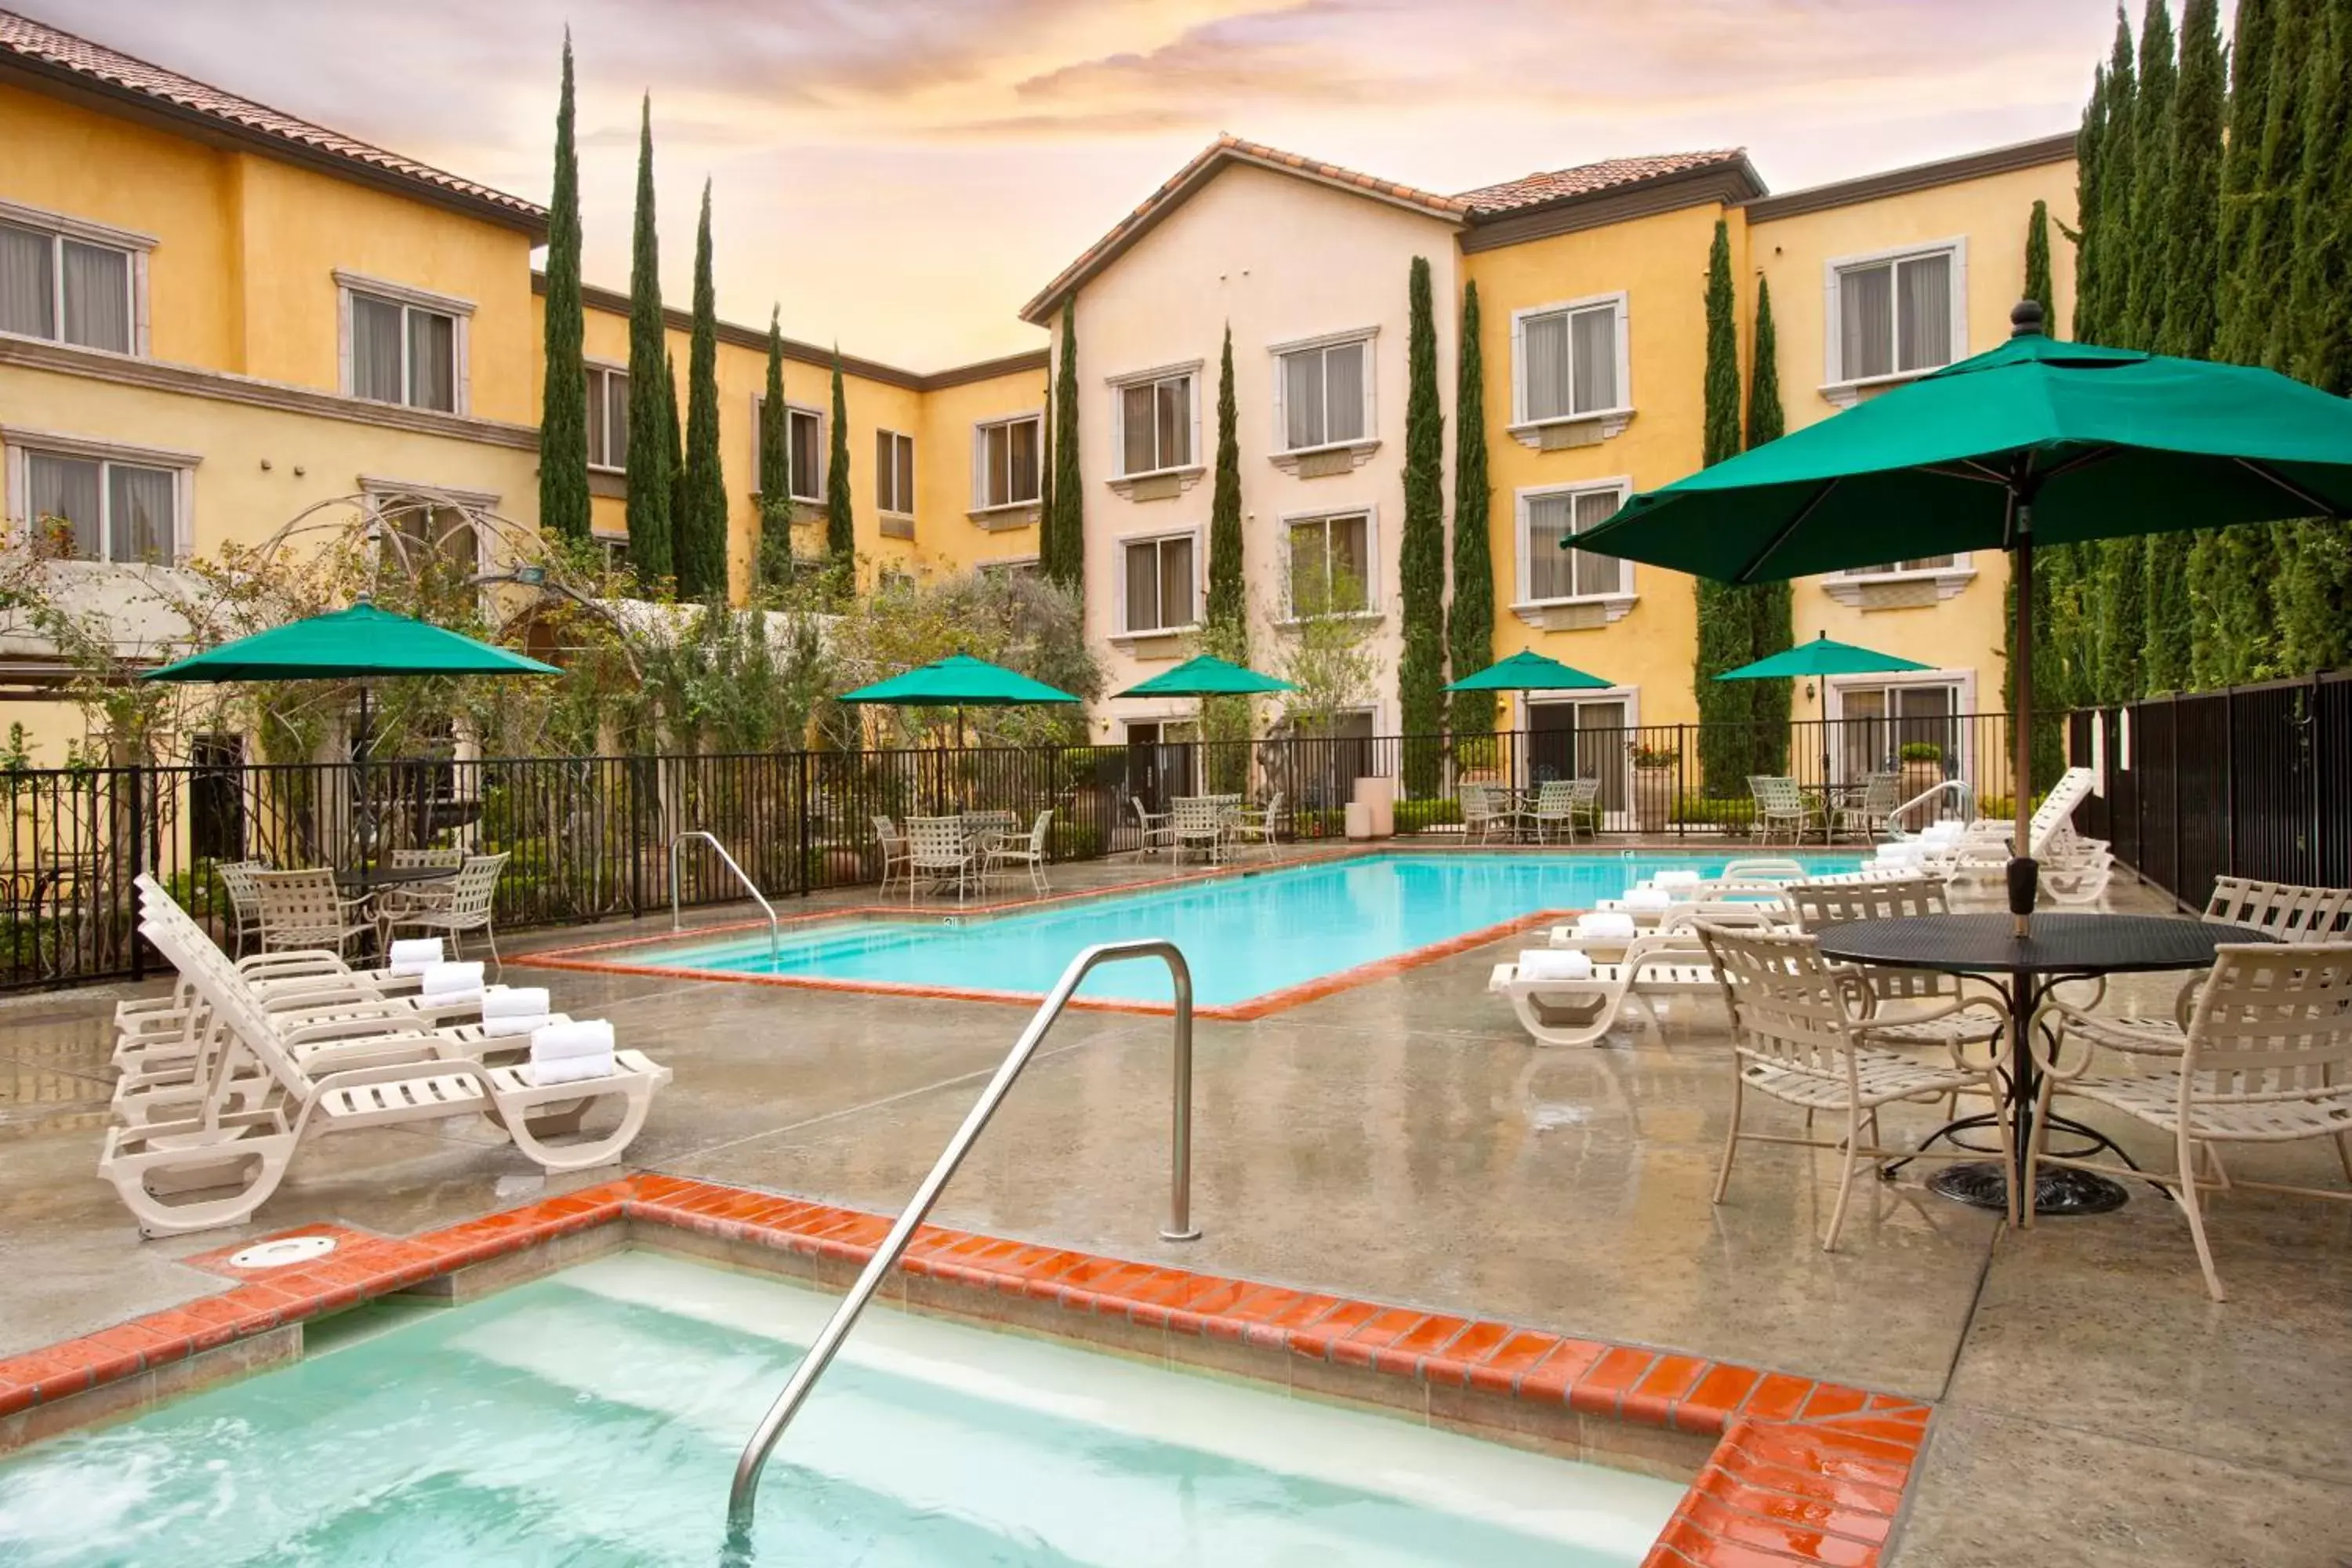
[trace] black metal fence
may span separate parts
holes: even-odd
[[[1012,811],[1025,824],[1050,809],[1049,851],[1055,861],[1092,859],[1139,847],[1137,808],[1157,812],[1180,795],[1234,792],[1276,807],[1286,838],[1339,837],[1360,779],[1391,780],[1400,835],[1458,833],[1458,786],[1474,781],[1531,787],[1554,777],[1596,779],[1604,830],[1657,839],[1749,835],[1756,811],[1743,775],[1708,780],[1700,759],[1731,752],[1817,791],[1891,772],[1905,799],[1948,777],[1969,781],[1987,812],[2007,811],[2007,723],[2001,715],[1908,715],[1738,730],[1584,722],[1450,739],[1348,735],[1099,746],[719,755],[242,763],[233,744],[208,743],[192,766],[0,771],[10,828],[0,847],[0,990],[142,974],[151,959],[133,938],[132,878],[150,870],[199,917],[222,921],[229,907],[215,866],[249,859],[281,867],[362,865],[398,848],[447,846],[510,856],[496,893],[500,930],[653,914],[667,907],[672,840],[697,828],[717,836],[771,898],[874,883],[879,874],[875,818],[969,810]],[[690,841],[679,848],[679,902],[692,906],[733,902],[744,895],[714,856]]]
[[[2076,712],[2069,717],[2068,760],[2101,773],[2101,791],[2076,812],[2076,826],[2084,833],[2112,841],[2116,856],[2146,880],[2190,908],[2203,905],[2217,877],[2230,875],[2304,884],[2352,886],[2352,670],[2311,678],[2150,700],[2111,710]]]

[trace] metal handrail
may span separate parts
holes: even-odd
[[[708,843],[763,910],[770,926],[771,937],[770,957],[773,961],[780,949],[780,920],[772,906],[722,844],[709,831],[691,830],[674,836],[668,848],[668,879],[672,900],[674,931],[682,931],[681,899],[678,851],[685,840],[698,838]]]
[[[1189,967],[1180,950],[1169,940],[1152,939],[1096,944],[1077,953],[1043,1003],[852,1288],[814,1341],[742,1452],[735,1472],[729,1504],[730,1534],[738,1547],[747,1550],[757,1486],[769,1455],[883,1280],[892,1272],[946,1185],[1087,974],[1102,963],[1157,956],[1166,961],[1174,989],[1170,1219],[1160,1236],[1170,1241],[1198,1239],[1200,1233],[1190,1222],[1192,991]]]
[[[1927,805],[1948,793],[1958,800],[1964,821],[1973,811],[1976,799],[1973,788],[1967,780],[1947,779],[1896,806],[1886,817],[1885,826],[1891,842],[1918,837],[1901,829],[1898,825],[1917,808]]]

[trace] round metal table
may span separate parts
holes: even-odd
[[[2039,1083],[2028,1034],[2049,991],[2059,984],[2116,973],[2208,969],[2221,943],[2269,942],[2269,936],[2249,928],[2182,918],[2093,913],[2036,913],[2026,938],[2017,938],[2010,913],[1986,913],[1848,921],[1824,925],[1818,935],[1821,953],[1833,959],[1977,976],[2001,993],[2009,1014],[2010,1067],[2006,1084],[2016,1131],[2017,1171],[2005,1170],[1998,1161],[1951,1165],[1930,1179],[1927,1185],[1943,1194],[1979,1207],[2006,1211],[2009,1181],[2021,1178],[2022,1152],[2030,1142]],[[2032,1200],[2034,1214],[2098,1214],[2121,1205],[2126,1195],[2120,1184],[2090,1172],[2052,1167],[2040,1173]],[[1944,1137],[1970,1149],[1956,1134],[1997,1124],[1997,1113],[1965,1117],[1937,1130],[1921,1145]],[[2123,1152],[2096,1130],[2053,1114],[2049,1126],[2118,1153]]]

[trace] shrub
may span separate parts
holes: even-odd
[[[1396,802],[1394,808],[1395,828],[1401,834],[1423,832],[1434,826],[1459,825],[1462,819],[1460,805],[1455,799],[1412,799]]]
[[[1900,761],[1906,763],[1940,763],[1944,758],[1943,747],[1932,742],[1913,742],[1901,744],[1897,753]]]

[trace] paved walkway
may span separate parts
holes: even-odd
[[[1447,959],[1253,1023],[1202,1022],[1198,1032],[1195,1217],[1205,1237],[1187,1246],[1156,1239],[1166,1196],[1168,1025],[1162,1018],[1069,1014],[940,1206],[941,1224],[1748,1362],[1941,1402],[1911,1517],[1888,1561],[1899,1568],[2064,1562],[2087,1568],[2332,1567],[2352,1552],[2352,1488],[2344,1463],[2352,1413],[2352,1208],[2251,1194],[2216,1205],[2212,1237],[2232,1301],[2208,1302],[2178,1213],[2142,1189],[2120,1214],[2049,1223],[2022,1235],[1904,1182],[1861,1192],[1838,1255],[1819,1251],[1836,1170],[1826,1156],[1749,1145],[1723,1207],[1707,1203],[1727,1100],[1725,1026],[1716,1002],[1675,1003],[1663,1028],[1625,1027],[1602,1050],[1532,1050],[1483,982],[1506,943]],[[541,973],[574,1015],[600,1015],[677,1071],[629,1164],[888,1211],[904,1200],[1026,1017],[1022,1008],[629,976]],[[0,1355],[213,1291],[220,1282],[175,1262],[244,1232],[142,1243],[92,1167],[106,1116],[105,1020],[115,994],[78,993],[0,1003]],[[251,1234],[325,1219],[400,1233],[517,1204],[550,1190],[532,1166],[459,1126],[446,1134],[387,1130],[313,1142]],[[2340,1183],[2333,1154],[2320,1149],[2233,1158],[2233,1171]],[[577,945],[576,931],[515,947]]]

